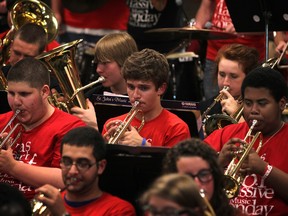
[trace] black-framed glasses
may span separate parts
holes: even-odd
[[[206,183],[212,180],[213,176],[212,175],[212,170],[210,169],[204,169],[200,170],[196,175],[194,175],[190,173],[185,173],[190,176],[194,179],[197,177],[201,183]]]
[[[170,208],[166,208],[159,210],[158,209],[154,207],[149,205],[145,205],[143,208],[143,210],[146,214],[148,213],[153,216],[182,216],[186,215],[191,216],[199,216],[199,214],[195,211],[191,209],[177,209],[169,207]]]
[[[72,165],[75,165],[79,172],[84,172],[90,169],[93,165],[97,164],[97,162],[93,163],[91,163],[88,159],[84,158],[80,158],[75,161],[68,157],[62,157],[60,162],[60,166],[62,169],[69,170],[71,169]]]

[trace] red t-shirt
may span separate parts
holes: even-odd
[[[84,205],[79,207],[73,207],[72,205],[68,205],[66,201],[65,203],[65,207],[68,213],[72,216],[136,216],[136,214],[133,206],[128,202],[110,194],[104,192],[101,196],[95,200]],[[66,191],[65,190],[62,194],[63,200],[66,194]]]
[[[246,177],[242,185],[239,196],[229,201],[233,206],[245,212],[249,215],[278,216],[283,215],[288,215],[288,204],[275,193],[274,189],[265,184],[263,177],[255,174],[251,174]],[[286,123],[281,130],[276,134],[269,137],[263,137],[263,146],[259,152],[259,155],[264,161],[288,174],[288,163],[287,159],[288,151],[287,145],[288,135],[288,126]],[[216,151],[220,151],[225,143],[231,138],[235,137],[243,139],[249,129],[248,125],[245,122],[236,124],[229,125],[224,128],[215,131],[204,140],[206,142],[213,147]],[[256,149],[259,143],[254,143],[255,149]]]
[[[190,134],[189,129],[186,123],[176,115],[172,113],[165,109],[163,109],[159,116],[152,120],[145,122],[144,126],[139,133],[142,137],[146,138],[147,141],[151,143],[151,146],[160,146],[171,147],[181,141],[190,138]],[[125,114],[120,116],[109,119],[104,125],[103,129],[102,134],[106,134],[106,126],[109,121],[114,120],[119,120],[123,121],[128,114]],[[141,125],[141,121],[136,118],[134,118],[131,123],[131,125],[137,128]]]
[[[129,9],[126,4],[125,0],[108,0],[107,2],[97,9],[93,11],[84,13],[74,13],[65,8],[64,7],[63,14],[63,23],[70,26],[79,28],[98,29],[104,29],[109,30],[113,29],[118,30],[127,30],[127,25],[129,14]]]
[[[29,131],[23,131],[20,137],[17,141],[12,147],[14,155],[16,159],[25,163],[36,166],[51,167],[60,167],[60,147],[61,141],[63,137],[67,132],[73,128],[86,125],[80,119],[74,116],[59,110],[55,109],[54,113],[47,120],[37,127]],[[32,199],[35,194],[34,188],[4,173],[0,173],[0,182],[8,183],[13,186],[19,189],[24,194],[27,199]],[[1,131],[7,123],[10,120],[14,113],[12,111],[7,113],[0,115],[0,125]],[[18,133],[19,129],[11,135],[14,139]],[[15,124],[17,122],[15,119]]]
[[[263,60],[265,57],[265,35],[264,33],[261,35],[246,35],[242,37],[239,37],[235,39],[217,40],[208,40],[208,42],[206,58],[210,60],[214,61],[218,51],[223,45],[228,44],[237,43],[245,45],[250,47],[254,47],[259,51],[260,57]],[[212,21],[213,26],[216,26],[222,28],[226,28],[228,23],[232,22],[228,9],[224,0],[214,0],[216,5],[213,16]]]

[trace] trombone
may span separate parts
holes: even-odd
[[[239,173],[239,171],[244,161],[248,156],[254,144],[258,138],[261,134],[261,132],[257,132],[255,135],[251,135],[252,132],[254,128],[257,123],[257,120],[253,120],[252,124],[243,141],[248,144],[244,145],[244,150],[239,151],[235,152],[236,156],[232,159],[227,168],[224,174],[224,189],[228,198],[230,199],[234,198],[239,195],[240,188],[243,182],[245,177],[243,174]],[[257,154],[259,152],[262,147],[262,135],[260,138],[259,144],[256,150]],[[248,138],[252,138],[252,139],[249,144],[247,140]]]
[[[267,61],[262,64],[262,67],[269,67],[273,69],[277,66],[277,69],[283,69],[288,68],[288,65],[280,65],[281,61],[284,57],[285,53],[286,54],[288,47],[288,41],[285,46],[284,50],[278,58],[271,58],[267,60]]]
[[[208,114],[211,110],[216,104],[218,102],[222,100],[223,98],[223,93],[220,93],[214,100],[212,104],[205,110],[201,117],[203,125],[204,123],[204,126],[207,120],[210,116],[208,116]],[[228,92],[229,88],[228,86],[224,86],[222,90],[227,90]]]
[[[20,110],[16,110],[14,114],[7,124],[6,125],[2,130],[0,134],[0,149],[2,149],[4,145],[5,146],[8,141],[10,141],[11,136],[14,132],[14,131],[22,124],[18,123],[8,132],[7,136],[3,139],[2,138],[3,135],[6,131],[8,127],[11,127],[11,125],[14,120],[21,111]],[[12,142],[10,144],[11,148],[13,146],[19,137],[20,137],[21,133],[19,132]]]
[[[212,108],[213,106],[214,108],[215,104],[223,99],[223,93],[220,93],[214,100],[213,102],[206,110],[202,115],[201,118],[203,119],[202,123],[204,126],[205,132],[207,135],[211,134],[214,130],[219,129],[231,124],[236,124],[240,120],[244,107],[242,102],[239,108],[238,108],[234,114],[230,116],[227,114],[216,114],[209,116],[208,114]],[[228,86],[224,86],[222,90],[229,90],[229,88]]]

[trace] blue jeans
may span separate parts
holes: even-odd
[[[203,82],[204,93],[205,99],[207,99],[211,98],[216,95],[219,94],[219,90],[217,81],[216,70],[216,66],[215,62],[207,59],[206,60],[204,71],[204,75]]]

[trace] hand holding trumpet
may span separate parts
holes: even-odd
[[[239,152],[243,149],[241,144],[245,145],[246,144],[242,139],[238,138],[232,138],[225,144],[219,153],[219,162],[222,167],[226,167],[233,158],[237,152]]]
[[[140,136],[137,130],[137,129],[130,125],[127,128],[127,129],[122,135],[117,144],[127,145],[134,146],[140,146],[142,142],[143,138],[143,137]],[[109,122],[106,127],[107,131],[104,135],[104,139],[107,141],[114,135],[117,129],[120,125],[123,122],[119,120],[113,120]]]
[[[66,210],[65,208],[63,199],[62,199],[60,190],[51,185],[47,184],[43,186],[35,190],[38,194],[35,198],[40,204],[44,202],[45,206],[43,205],[41,206],[44,210],[47,206],[49,210],[48,210],[50,214],[56,216],[60,216],[64,215],[65,212],[66,214]],[[37,211],[35,210],[38,210],[36,205],[35,204],[33,211],[33,213],[37,215],[36,213]],[[46,214],[46,209],[45,212]]]
[[[11,175],[11,171],[12,173],[17,162],[14,158],[13,155],[13,151],[11,147],[9,142],[6,142],[4,149],[0,149],[0,172],[6,173]],[[8,134],[4,133],[3,136],[4,137]]]

